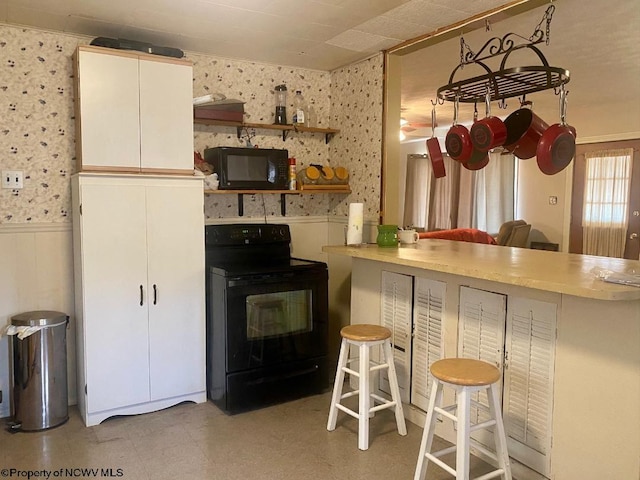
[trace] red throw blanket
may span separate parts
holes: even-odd
[[[496,245],[497,243],[495,239],[486,232],[477,229],[465,228],[454,229],[428,232],[419,232],[419,239],[443,239],[461,241]]]

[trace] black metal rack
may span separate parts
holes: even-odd
[[[544,41],[549,44],[550,24],[555,7],[551,5],[546,10],[542,20],[537,26],[529,40],[514,33],[509,33],[502,37],[493,37],[484,44],[477,54],[472,52],[462,37],[460,49],[460,63],[451,73],[448,84],[439,88],[436,93],[439,100],[469,103],[484,102],[488,91],[492,101],[515,97],[524,97],[528,94],[549,89],[556,89],[569,82],[571,74],[566,69],[550,66],[543,53],[535,45]],[[507,68],[507,62],[511,54],[522,49],[527,49],[533,52],[541,62],[537,65]],[[466,66],[476,65],[487,73],[462,80],[454,81],[456,74]],[[494,72],[483,60],[503,56],[498,70]],[[546,31],[541,30],[541,26],[546,20]],[[516,43],[521,38],[527,43]]]

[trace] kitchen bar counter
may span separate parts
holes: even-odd
[[[325,253],[377,261],[438,272],[447,273],[478,279],[601,300],[640,300],[640,288],[610,283],[597,279],[590,271],[595,267],[620,273],[627,273],[634,271],[640,274],[640,261],[635,261],[547,251],[435,239],[423,239],[416,244],[394,248],[381,248],[374,244],[365,244],[361,246],[326,246],[322,248]]]
[[[441,357],[454,357],[460,354],[460,342],[463,337],[459,319],[463,308],[461,291],[469,289],[505,297],[507,311],[515,305],[548,305],[555,313],[555,335],[550,335],[552,345],[518,359],[524,365],[528,363],[534,371],[539,371],[547,361],[551,366],[550,381],[550,444],[529,458],[517,455],[529,468],[515,461],[514,475],[521,480],[538,480],[544,477],[559,480],[640,479],[640,288],[610,283],[597,279],[591,270],[595,267],[621,273],[640,272],[640,262],[600,257],[435,239],[422,239],[417,244],[395,248],[381,248],[374,244],[358,246],[325,246],[322,251],[329,254],[330,270],[333,256],[351,257],[350,323],[382,323],[381,293],[383,272],[412,277],[416,286],[419,279],[445,284],[441,318]],[[425,412],[416,405],[412,402],[405,407],[405,414],[410,421],[423,425]],[[437,434],[450,441],[455,438],[454,430],[440,426]],[[505,357],[503,365],[505,375],[511,375],[509,361]],[[533,399],[537,399],[536,384],[531,384]],[[534,323],[537,313],[531,310],[529,316]]]

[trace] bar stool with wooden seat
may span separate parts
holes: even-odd
[[[437,361],[432,364],[430,370],[434,378],[429,404],[414,480],[422,480],[426,473],[428,461],[432,461],[451,474],[458,480],[469,480],[469,461],[471,445],[497,462],[499,468],[476,479],[485,480],[502,476],[507,480],[512,478],[504,428],[497,389],[497,383],[501,375],[496,367],[484,361],[462,358],[450,358]],[[431,453],[436,420],[439,413],[457,423],[457,432],[456,445]],[[472,404],[481,409],[487,408],[471,399],[472,394],[486,389],[489,402],[490,420],[471,425],[470,414]],[[472,432],[493,426],[496,452],[492,452],[470,437]],[[454,388],[456,392],[456,404],[441,407],[444,385]],[[451,467],[442,461],[440,457],[456,450],[456,469]]]
[[[390,340],[391,334],[390,330],[379,325],[360,324],[346,326],[341,329],[342,340],[327,426],[327,430],[332,431],[336,428],[338,409],[358,419],[358,449],[367,451],[369,444],[369,419],[378,411],[388,408],[394,408],[397,427],[400,435],[406,435],[407,433],[395,368],[393,361],[393,354]],[[392,400],[389,400],[371,392],[371,373],[387,368]],[[358,378],[358,389],[343,394],[342,390],[346,373]],[[358,395],[359,404],[358,413],[339,403],[349,397]],[[371,360],[370,349],[376,346],[382,346],[383,359],[379,363]],[[351,346],[358,347],[359,357],[349,359],[349,351]],[[352,362],[360,360],[358,371],[352,369],[347,366]]]

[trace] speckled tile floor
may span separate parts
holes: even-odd
[[[211,403],[196,404],[186,403],[155,413],[110,419],[95,427],[85,427],[76,408],[71,406],[69,422],[47,431],[28,433],[10,433],[3,427],[0,431],[0,471],[3,478],[27,478],[27,472],[19,477],[17,471],[44,473],[43,478],[50,472],[50,478],[103,478],[111,476],[128,480],[201,479],[228,480],[250,480],[399,479],[412,479],[423,429],[411,423],[407,423],[408,435],[403,438],[397,434],[393,413],[389,411],[379,412],[371,422],[370,449],[364,452],[357,449],[357,421],[343,413],[339,415],[337,429],[330,433],[326,429],[330,392],[266,408],[232,416],[226,415]],[[431,465],[427,476],[429,480],[452,478],[437,466]],[[484,463],[474,458],[472,476],[481,474],[491,469]]]

